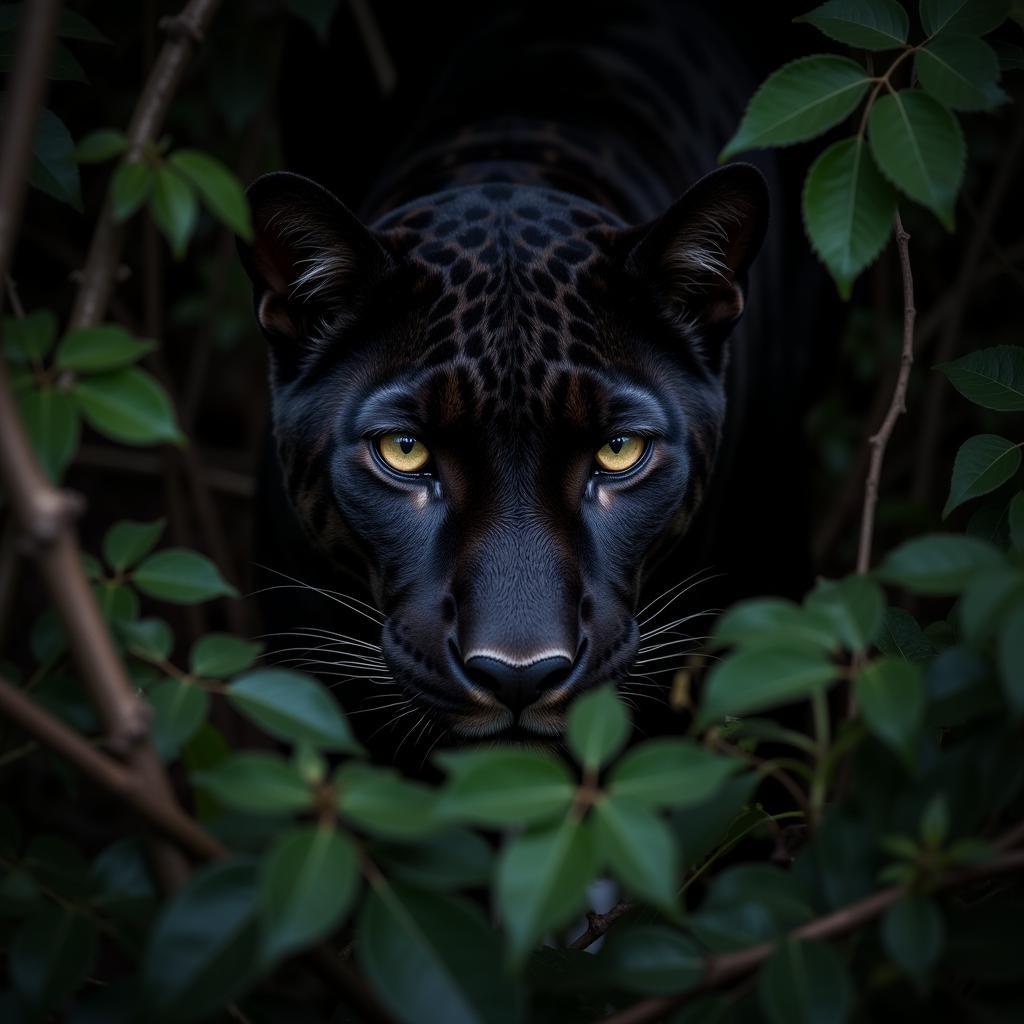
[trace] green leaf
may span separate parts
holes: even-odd
[[[941,848],[948,838],[950,826],[950,814],[948,802],[944,793],[938,793],[929,800],[922,813],[920,824],[920,833],[922,840],[927,847],[934,850]]]
[[[150,933],[142,961],[143,1002],[148,1017],[163,1021],[195,1021],[205,1019],[243,993],[258,976],[261,965],[260,956],[262,938],[258,924],[257,876],[253,864],[232,860],[205,867],[168,903]]]
[[[458,889],[485,884],[491,879],[493,856],[490,844],[478,834],[466,828],[452,828],[414,842],[378,844],[371,852],[371,857],[380,864],[389,878],[409,883],[421,889]]]
[[[420,892],[406,886],[381,883],[370,893],[357,923],[356,950],[360,966],[382,1002],[397,1020],[410,1024],[435,1021],[447,1024],[516,1024],[524,1019],[523,990],[502,968],[500,939],[476,907],[465,901],[434,893]]]
[[[994,546],[974,538],[952,534],[931,534],[907,541],[888,555],[875,574],[885,582],[905,587],[917,593],[941,595],[960,592],[978,572],[998,567],[1002,564],[1002,556]]]
[[[854,1001],[854,992],[846,967],[832,946],[824,942],[811,942],[788,939],[781,943],[762,969],[757,988],[758,1001],[770,1024],[842,1024],[851,1018]]]
[[[822,654],[799,649],[772,649],[760,651],[741,651],[720,662],[711,672],[698,715],[698,724],[705,727],[728,716],[739,716],[768,710],[809,697],[829,684],[835,678],[835,666]]]
[[[149,618],[131,622],[119,623],[118,631],[128,651],[147,660],[156,661],[163,661],[169,658],[173,648],[174,640],[170,627],[165,621],[155,618]]]
[[[903,90],[893,94],[882,96],[873,104],[868,124],[868,135],[872,153],[879,168],[899,189],[934,212],[949,231],[954,229],[956,197],[963,177],[966,149],[961,129],[953,114],[931,97],[919,91]]]
[[[358,890],[360,877],[357,849],[350,839],[328,827],[303,826],[289,830],[277,838],[261,864],[259,900],[264,937],[264,958],[276,961],[321,939],[336,928],[351,905]]]
[[[190,182],[166,166],[157,167],[150,203],[150,209],[155,222],[170,244],[174,257],[179,260],[183,258],[197,221],[198,213],[198,200],[195,191]]]
[[[393,771],[359,763],[349,763],[341,768],[334,778],[337,808],[346,818],[373,835],[399,840],[417,839],[438,831],[440,825],[436,811],[437,797],[435,792],[420,784],[406,780]]]
[[[22,364],[32,362],[41,363],[50,350],[57,336],[57,318],[51,310],[38,310],[23,317],[4,317],[3,323],[4,350],[11,362]]]
[[[604,685],[577,698],[570,709],[567,724],[567,738],[570,749],[585,770],[595,772],[614,758],[628,740],[630,729],[629,719],[623,706],[617,696],[614,686]]]
[[[101,163],[123,154],[128,149],[128,141],[123,132],[110,128],[102,128],[92,132],[80,140],[75,150],[75,159],[80,164]]]
[[[125,161],[120,164],[114,173],[111,186],[112,213],[115,221],[120,223],[132,216],[143,204],[149,196],[154,186],[155,176],[154,170],[150,165],[137,161]]]
[[[128,367],[79,379],[73,392],[85,417],[96,430],[116,441],[134,445],[146,445],[162,442],[181,443],[183,439],[178,427],[174,410],[166,391],[151,375],[135,367]]]
[[[176,758],[183,744],[190,739],[204,722],[209,709],[209,695],[199,687],[177,680],[167,680],[153,688],[147,696],[155,714],[153,740],[160,757],[167,761]]]
[[[1000,634],[998,656],[1000,675],[1006,697],[1015,714],[1024,714],[1024,603],[1018,603],[1005,620]]]
[[[657,739],[644,742],[627,753],[611,770],[608,781],[609,793],[619,801],[633,801],[652,807],[682,807],[700,803],[715,794],[743,765],[739,760],[718,755],[692,742],[678,739]]]
[[[287,9],[295,16],[308,24],[322,43],[327,41],[331,24],[338,6],[338,0],[285,0]]]
[[[103,556],[109,567],[119,574],[133,567],[152,550],[163,533],[166,525],[166,520],[159,519],[149,523],[125,520],[115,523],[106,533],[103,540]]]
[[[820,580],[815,589],[807,598],[807,607],[819,610],[832,621],[836,634],[847,649],[862,652],[872,643],[883,621],[885,606],[884,596],[878,585],[867,576],[856,574],[839,581]]]
[[[216,566],[208,559],[197,552],[180,548],[170,548],[156,552],[145,559],[132,573],[132,581],[139,590],[152,597],[176,603],[191,604],[222,596],[237,597],[237,591],[224,580]]]
[[[96,957],[97,935],[95,924],[83,914],[47,903],[23,923],[10,941],[9,971],[11,981],[22,999],[34,1012],[34,1019],[38,1019],[47,1011],[64,1002],[79,986],[92,969]]]
[[[808,237],[816,253],[829,270],[843,299],[849,299],[852,285],[862,270],[873,262],[890,236],[896,207],[896,195],[891,185],[880,173],[863,138],[859,136],[835,143],[823,152],[811,167],[806,179],[803,196],[803,218]]]
[[[943,510],[943,518],[966,501],[991,492],[1011,478],[1019,469],[1021,462],[1021,447],[997,435],[983,434],[968,439],[958,451],[954,465],[949,496]]]
[[[69,205],[80,213],[83,209],[78,168],[74,155],[74,143],[65,125],[51,111],[45,110],[40,115],[33,144],[33,158],[30,173],[30,181],[32,185],[56,199]]]
[[[809,899],[796,877],[768,864],[746,864],[728,868],[715,878],[708,894],[698,911],[689,918],[690,930],[713,952],[729,952],[777,938],[811,919],[815,915]]]
[[[118,626],[123,623],[137,618],[139,610],[139,599],[134,590],[125,584],[108,581],[101,581],[93,585],[93,592],[102,614],[107,622]]]
[[[906,759],[912,759],[924,711],[925,691],[921,668],[912,662],[897,658],[884,658],[868,664],[857,675],[855,689],[857,705],[871,732]]]
[[[259,642],[248,641],[228,634],[212,633],[201,637],[192,648],[190,656],[190,669],[193,674],[201,677],[218,679],[227,678],[249,668],[264,650],[264,645]]]
[[[1024,491],[1020,491],[1012,498],[1008,508],[1007,518],[1011,544],[1016,551],[1024,551]]]
[[[521,964],[533,947],[547,931],[565,924],[582,910],[586,889],[597,870],[591,833],[585,823],[567,819],[555,827],[518,836],[506,843],[499,860],[495,881],[496,902],[506,926],[510,959],[515,966]]]
[[[958,391],[975,404],[998,411],[1024,411],[1024,347],[1003,345],[972,352],[956,360],[938,366]]]
[[[890,958],[921,985],[940,958],[945,940],[945,931],[942,916],[933,900],[921,895],[908,894],[892,905],[885,914],[881,923],[881,934],[883,946]]]
[[[736,133],[723,150],[719,159],[725,160],[747,149],[784,145],[815,137],[840,122],[854,110],[867,90],[870,80],[862,67],[848,58],[828,55],[803,57],[785,65],[766,80],[752,98]]]
[[[909,26],[909,19],[902,5],[895,0],[830,0],[809,13],[793,20],[812,24],[828,37],[856,48],[879,51],[900,47],[906,42]]]
[[[643,994],[662,995],[683,993],[698,984],[704,974],[704,962],[701,949],[692,939],[671,928],[655,924],[627,924],[611,930],[599,955],[599,969],[614,987]]]
[[[296,768],[278,755],[259,752],[243,752],[223,759],[209,769],[194,776],[194,783],[212,795],[223,804],[244,812],[272,815],[294,813],[313,808],[313,793]]]
[[[200,151],[187,149],[175,151],[167,162],[195,187],[207,207],[216,217],[244,240],[252,241],[252,226],[249,206],[242,187],[235,175],[219,161]]]
[[[911,614],[902,609],[890,607],[886,609],[881,629],[876,639],[876,643],[882,653],[901,657],[913,662],[927,661],[935,655],[935,648]]]
[[[748,772],[729,780],[713,792],[711,796],[697,804],[674,810],[671,815],[670,824],[682,853],[681,863],[684,868],[690,868],[698,864],[719,845],[732,835],[732,825],[745,816],[745,810],[761,779],[754,773]]]
[[[309,676],[283,669],[265,669],[248,673],[228,685],[227,696],[234,707],[267,732],[284,741],[294,743],[307,743],[318,749],[359,754],[360,748],[353,738],[348,725],[338,705],[323,685]]]
[[[677,898],[678,854],[672,833],[666,824],[651,810],[639,803],[635,804],[621,798],[607,797],[598,801],[594,806],[593,829],[594,842],[599,861],[608,867],[627,889],[671,918],[678,917],[680,911]]]
[[[915,70],[923,88],[936,99],[952,109],[971,111],[991,109],[1006,100],[1006,95],[999,86],[999,62],[995,53],[987,43],[974,36],[943,33],[916,53]]]
[[[717,646],[738,646],[744,649],[786,647],[805,647],[811,651],[831,652],[838,644],[831,619],[815,609],[808,610],[781,598],[758,598],[739,602],[722,615],[715,626],[714,641]]]
[[[55,362],[59,368],[84,373],[94,373],[116,369],[132,364],[157,347],[154,341],[137,339],[123,328],[112,323],[95,327],[80,328],[67,335],[57,348]]]
[[[451,775],[438,807],[439,816],[448,820],[496,827],[537,823],[563,815],[568,809],[574,796],[575,786],[566,766],[549,754],[539,751],[509,747],[503,748],[470,750],[443,754],[436,759]]]
[[[976,35],[984,35],[996,28],[1007,18],[1010,8],[1009,0],[921,0],[920,13],[922,24],[929,37],[946,31]]]
[[[66,468],[72,461],[77,451],[80,435],[80,423],[77,406],[71,395],[51,387],[43,387],[23,395],[19,402],[20,413],[34,451],[47,477],[55,484],[60,481]]]

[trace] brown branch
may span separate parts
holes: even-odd
[[[879,428],[870,439],[870,457],[865,489],[856,569],[858,573],[867,573],[870,569],[873,535],[881,472],[887,446],[897,420],[906,409],[906,395],[913,358],[915,310],[913,278],[909,255],[909,234],[905,231],[898,211],[895,217],[895,233],[899,254],[903,294],[903,322],[902,343],[899,370],[888,409]]]
[[[95,783],[111,792],[130,807],[150,825],[196,859],[203,861],[227,857],[227,850],[203,829],[174,802],[156,799],[134,770],[98,749],[6,680],[0,678],[0,711],[23,730],[72,764]]]
[[[758,969],[776,951],[777,943],[767,942],[733,953],[709,956],[705,959],[703,976],[696,986],[680,994],[644,1000],[620,1012],[602,1019],[602,1024],[646,1024],[660,1020],[695,995],[737,981]],[[907,893],[907,887],[894,886],[879,891],[855,903],[803,925],[789,934],[789,938],[804,940],[825,940],[838,938],[876,918]],[[987,863],[967,868],[949,875],[939,883],[938,888],[945,889],[1001,874],[1024,870],[1024,850],[1013,849]],[[1006,836],[995,843],[997,848],[1004,848]],[[1019,834],[1024,824],[1012,831]]]
[[[569,948],[573,950],[585,950],[605,934],[615,922],[625,914],[634,908],[634,904],[627,901],[620,901],[607,912],[603,914],[591,912],[586,915],[588,926],[584,932],[569,944]]]
[[[180,14],[161,23],[168,37],[149,75],[126,132],[129,143],[128,159],[138,160],[148,144],[156,139],[193,51],[204,35],[221,0],[189,0]],[[110,299],[122,243],[122,229],[113,219],[112,194],[109,190],[93,236],[70,318],[70,330],[97,324],[103,319]]]

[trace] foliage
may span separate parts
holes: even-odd
[[[674,1020],[826,1022],[906,1016],[947,998],[1019,1016],[1024,972],[1019,955],[1021,887],[1001,874],[1024,841],[1024,760],[1019,756],[1024,699],[1024,510],[1018,413],[1024,410],[1024,348],[1002,345],[975,351],[938,368],[963,398],[994,415],[992,430],[966,439],[953,464],[944,515],[997,500],[1000,530],[915,534],[886,554],[874,572],[819,582],[800,604],[772,596],[740,602],[719,617],[706,649],[715,664],[691,691],[689,675],[677,681],[691,715],[690,734],[631,742],[629,710],[608,684],[573,702],[564,749],[476,748],[434,754],[439,783],[416,782],[367,759],[332,691],[311,675],[263,664],[261,643],[219,631],[184,642],[173,615],[238,593],[209,557],[164,539],[164,521],[114,521],[83,566],[133,682],[151,707],[153,743],[199,823],[228,849],[171,894],[163,892],[135,819],[96,829],[39,828],[37,809],[13,797],[0,811],[0,918],[8,968],[0,1011],[9,1020],[141,1021],[358,1019],[349,990],[317,989],[306,953],[325,942],[397,1021],[496,1022],[597,1020],[649,997],[687,1003]],[[988,109],[1003,99],[987,34],[1002,22],[1006,6],[981,0],[921,0],[924,41],[910,46],[910,18],[896,0],[831,0],[803,19],[840,44],[895,57],[881,76],[847,56],[815,55],[784,66],[759,90],[726,153],[816,138],[866,103],[857,135],[831,143],[810,169],[803,198],[808,235],[844,294],[886,243],[901,195],[928,207],[951,229],[964,149],[954,111]],[[83,426],[127,446],[187,443],[173,400],[146,361],[157,348],[114,322],[61,333],[55,313],[40,309],[4,319],[3,346],[24,423],[41,464],[55,483],[75,464]],[[110,172],[110,215],[129,230],[144,207],[179,258],[198,229],[199,206],[242,238],[252,229],[238,179],[209,153],[163,141],[134,150],[120,130],[102,127],[70,149],[49,114],[43,118],[32,182],[60,201],[81,205],[77,165],[117,162]],[[50,610],[35,624],[23,690],[69,727],[100,743],[99,724],[80,698],[64,631]],[[13,729],[3,735],[3,769],[31,759],[54,789],[77,796],[89,782],[81,767],[55,761]],[[705,992],[708,971],[760,947],[757,980]],[[91,24],[66,11],[61,39],[107,45]],[[334,6],[293,2],[286,5],[322,35]],[[254,729],[252,745],[237,749],[223,727],[229,710]],[[71,49],[60,44],[53,74],[84,77]],[[912,58],[920,88],[894,84]],[[621,898],[612,913],[597,912],[610,887]]]
[[[925,35],[919,43],[909,43],[910,19],[898,0],[830,0],[798,20],[811,24],[831,39],[865,52],[865,63],[846,57],[823,54],[798,59],[772,74],[755,94],[736,133],[721,153],[724,159],[753,148],[786,145],[814,138],[844,122],[866,99],[855,136],[829,144],[809,170],[804,188],[803,215],[809,242],[832,274],[842,297],[848,298],[856,278],[873,262],[889,238],[899,192],[931,210],[949,231],[953,231],[955,202],[964,176],[965,142],[954,111],[991,110],[1008,100],[999,85],[1000,62],[996,51],[982,37],[999,27],[1009,13],[1009,3],[920,3],[920,17]],[[884,70],[875,71],[876,54],[896,52]]]

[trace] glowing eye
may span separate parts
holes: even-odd
[[[646,446],[643,438],[631,435],[623,435],[611,439],[597,452],[595,457],[598,467],[603,471],[613,473],[623,472],[633,467],[639,461],[645,450]]]
[[[415,473],[421,471],[427,464],[430,458],[429,450],[413,436],[399,434],[382,436],[378,441],[378,450],[385,463],[394,470],[404,473]]]

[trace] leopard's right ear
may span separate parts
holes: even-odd
[[[388,271],[389,258],[373,234],[333,195],[315,182],[296,174],[277,172],[262,176],[249,187],[247,194],[252,212],[254,235],[251,244],[239,242],[240,258],[254,285],[254,305],[259,326],[278,351],[283,344],[297,352],[327,324],[337,324],[356,313],[369,287]]]

